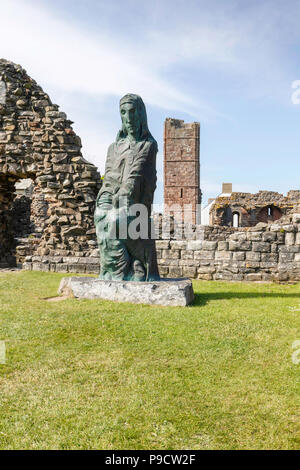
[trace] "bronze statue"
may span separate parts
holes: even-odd
[[[103,183],[96,200],[95,219],[96,230],[99,247],[101,268],[100,273],[100,279],[109,280],[153,281],[159,279],[155,246],[155,241],[151,236],[151,229],[150,218],[154,192],[156,187],[156,165],[157,143],[149,131],[145,106],[140,96],[132,94],[126,94],[120,101],[120,113],[122,121],[122,128],[117,135],[116,142],[110,145],[107,156],[105,172]],[[146,236],[130,236],[130,230],[125,230],[126,234],[124,237],[124,223],[126,229],[130,228],[130,224],[134,218],[132,209],[139,206],[146,215],[142,221],[142,229],[146,229]]]

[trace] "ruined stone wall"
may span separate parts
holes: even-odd
[[[233,233],[229,234],[225,226],[226,237],[222,236],[223,227],[218,227],[218,231],[214,232],[214,240],[210,239],[215,227],[204,227],[202,239],[192,240],[160,240],[156,242],[158,260],[161,276],[172,277],[180,277],[184,276],[197,279],[210,280],[245,281],[300,281],[300,214],[295,214],[281,223],[268,224],[260,223],[255,227],[236,229],[231,229]]]
[[[175,240],[174,233],[168,236],[160,230],[160,239],[156,241],[158,264],[161,277],[186,277],[205,280],[247,281],[274,281],[287,282],[300,281],[300,214],[294,214],[280,223],[268,224],[259,224],[255,227],[235,229],[236,228],[204,226],[192,227],[192,239]],[[24,269],[76,273],[91,273],[98,274],[100,267],[98,250],[94,249],[93,256],[87,257],[76,256],[72,257],[55,256],[49,257],[33,256],[23,265]]]
[[[295,211],[297,212],[300,207],[300,191],[293,190],[288,192],[287,197],[277,192],[267,191],[261,191],[257,194],[233,192],[230,197],[218,197],[210,210],[210,221],[211,225],[232,226],[234,214],[237,214],[240,227],[249,227],[254,226],[260,222],[266,223],[278,220],[283,216],[287,215]]]
[[[2,59],[0,63],[0,232],[0,265],[12,264],[14,260],[20,263],[24,261],[26,256],[61,256],[65,259],[76,254],[81,257],[89,256],[96,245],[93,218],[95,199],[101,184],[100,176],[95,166],[84,159],[81,152],[81,141],[72,128],[72,123],[67,117],[42,89],[20,66]],[[32,235],[20,247],[16,246],[16,233],[11,220],[13,215],[12,209],[15,196],[14,183],[22,178],[31,178],[34,182],[30,219],[32,227]]]
[[[181,219],[184,206],[191,204],[189,219],[192,223],[196,223],[197,219],[197,205],[201,203],[200,178],[200,165],[199,161],[200,143],[200,124],[196,122],[192,123],[186,123],[182,120],[168,118],[165,122],[164,133],[164,195],[165,213],[168,213],[168,207],[176,205],[182,209],[182,212],[174,210],[172,212],[177,219]]]

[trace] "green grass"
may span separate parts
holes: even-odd
[[[299,419],[299,378],[300,366],[292,363],[292,343],[300,337],[300,285],[249,284],[195,281],[196,300],[194,305],[186,308],[135,305],[105,301],[69,299],[51,303],[44,298],[55,296],[62,275],[36,272],[0,273],[0,340],[6,341],[7,363],[0,366],[0,449],[293,449],[300,448]]]

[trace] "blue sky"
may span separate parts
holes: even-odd
[[[128,92],[140,94],[147,105],[149,126],[159,145],[157,202],[162,202],[163,186],[163,123],[167,116],[201,123],[201,184],[205,201],[219,193],[222,182],[232,182],[234,190],[254,192],[264,188],[285,193],[290,189],[300,189],[299,175],[300,145],[300,104],[292,104],[292,83],[300,78],[300,1],[195,0],[138,0],[1,0],[1,57],[21,64],[75,123],[74,128],[82,139],[84,157],[96,164],[103,173],[107,147],[114,140],[120,125],[118,102],[121,96]]]

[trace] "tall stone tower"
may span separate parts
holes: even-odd
[[[200,125],[198,122],[186,123],[182,120],[168,118],[165,120],[164,135],[164,194],[165,214],[172,213],[177,220],[182,220],[184,207],[186,205],[190,205],[189,216],[189,220],[193,223],[200,223],[200,205],[201,201],[200,178]],[[178,212],[177,208],[181,208]]]

